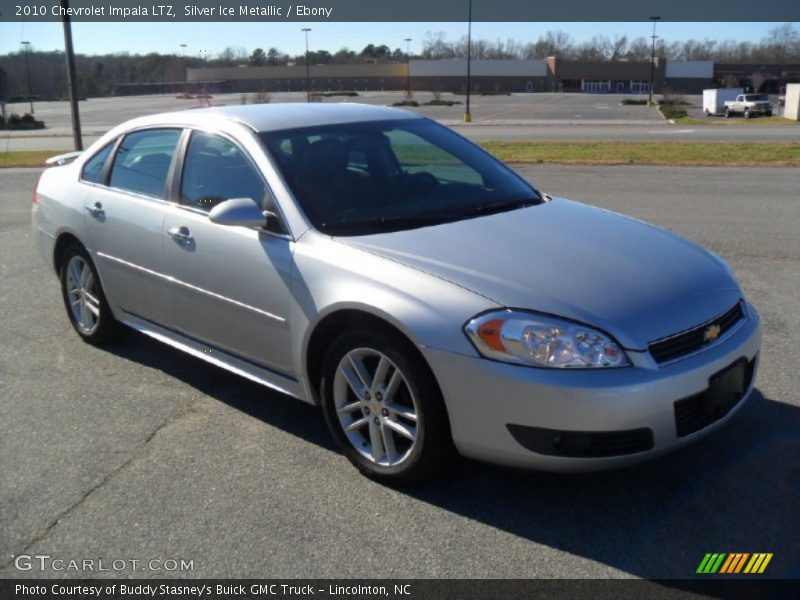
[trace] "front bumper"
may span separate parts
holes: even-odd
[[[749,304],[747,320],[727,338],[699,353],[659,367],[646,352],[628,352],[634,366],[620,369],[562,370],[525,367],[428,348],[422,350],[440,384],[448,410],[454,442],[463,455],[495,463],[557,471],[584,471],[620,467],[648,459],[680,447],[719,428],[737,412],[752,393],[755,371],[742,399],[721,418],[693,433],[679,436],[676,425],[675,402],[696,396],[708,388],[711,376],[744,357],[754,369],[761,342],[759,315]],[[536,446],[518,432],[533,428],[537,434],[548,432],[592,433],[602,437],[627,432],[647,430],[652,432],[651,441],[637,450],[620,455],[593,457],[548,454],[530,449]]]

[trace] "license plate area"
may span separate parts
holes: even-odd
[[[704,413],[709,416],[719,416],[725,413],[742,398],[746,390],[747,370],[747,362],[745,358],[741,358],[724,369],[713,375],[709,379],[709,390],[703,396],[701,405]]]

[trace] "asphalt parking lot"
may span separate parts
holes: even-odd
[[[685,140],[702,141],[797,141],[800,137],[800,128],[795,124],[739,127],[669,126],[652,107],[619,105],[625,95],[536,93],[505,96],[473,96],[471,101],[472,123],[463,124],[464,104],[447,107],[420,107],[411,109],[436,119],[475,141],[493,140],[588,141],[620,140],[625,141]],[[137,97],[95,98],[79,103],[85,145],[89,144],[111,128],[126,120],[144,115],[199,107],[201,102],[195,99],[185,100],[170,95]],[[35,104],[36,117],[48,124],[45,130],[0,132],[0,162],[3,152],[45,150],[65,152],[74,149],[68,102],[41,102]],[[390,105],[404,96],[397,92],[359,92],[360,96],[325,98],[324,102],[350,101],[378,105]],[[690,114],[712,122],[719,117],[703,117],[701,96],[688,96]],[[280,93],[271,95],[270,102],[305,102],[305,93]],[[237,105],[241,103],[241,94],[215,95],[211,103],[217,105]],[[28,104],[8,105],[8,112],[22,113],[28,111]],[[422,104],[433,98],[431,92],[419,92],[413,97]],[[443,98],[464,102],[464,96],[444,94]],[[252,94],[246,94],[248,101],[252,101]]]
[[[447,477],[410,490],[391,490],[362,478],[334,449],[319,412],[133,333],[102,350],[82,343],[67,323],[56,280],[30,249],[29,210],[37,170],[0,170],[0,387],[0,577],[42,577],[41,571],[16,571],[12,557],[21,553],[67,558],[192,559],[194,577],[691,577],[705,552],[774,552],[768,576],[800,577],[797,537],[800,499],[800,353],[795,334],[800,328],[800,237],[800,202],[797,169],[734,169],[635,167],[516,167],[542,189],[648,220],[702,243],[729,260],[763,319],[764,342],[756,395],[722,431],[678,453],[632,469],[602,474],[567,476],[508,470],[467,462]],[[123,571],[127,577],[181,574]],[[62,572],[50,576],[80,576],[86,573]]]

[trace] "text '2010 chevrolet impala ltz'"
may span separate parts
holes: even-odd
[[[33,228],[39,251],[59,275],[68,318],[83,340],[102,344],[126,325],[206,361],[321,407],[340,450],[363,472],[377,479],[408,482],[430,475],[458,454],[502,464],[566,471],[623,466],[674,449],[719,427],[742,405],[752,389],[760,342],[759,318],[723,260],[695,244],[637,220],[538,192],[499,161],[448,129],[424,117],[380,106],[283,104],[194,110],[136,119],[114,129],[79,156],[59,157],[38,181],[33,200]]]

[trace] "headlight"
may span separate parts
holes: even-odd
[[[620,346],[607,335],[589,327],[552,317],[518,311],[502,310],[481,315],[471,320],[465,327],[465,331],[480,353],[486,357],[512,363],[551,368],[597,368],[630,366],[630,361]]]

